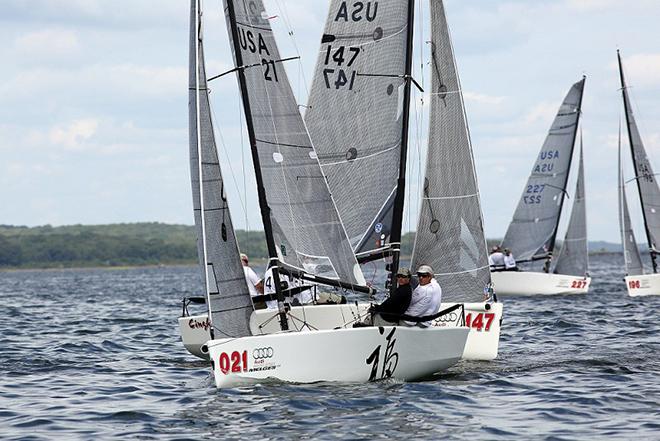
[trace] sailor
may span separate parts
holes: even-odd
[[[313,303],[313,294],[311,288],[296,294],[291,298],[284,299],[293,305]],[[276,294],[276,288],[274,283],[272,266],[266,270],[264,277],[264,294],[268,294],[272,295]],[[289,276],[280,272],[279,275],[280,285],[284,290],[303,285],[302,281],[296,278],[289,277]],[[267,300],[266,305],[268,309],[277,309],[278,307],[276,298],[273,300]]]
[[[411,278],[411,273],[408,268],[402,267],[398,271],[396,276],[397,284],[396,290],[383,302],[379,305],[374,305],[372,315],[374,326],[390,326],[399,324],[399,316],[405,313],[410,304],[412,295],[412,288],[410,284]]]
[[[504,263],[505,271],[518,271],[517,265],[515,259],[511,253],[510,249],[506,248],[504,250]]]
[[[494,246],[489,257],[489,264],[492,270],[501,270],[505,268],[504,254],[499,246]]]
[[[442,290],[435,278],[433,276],[433,269],[428,265],[421,265],[417,270],[417,275],[419,284],[412,293],[410,304],[405,313],[405,315],[416,317],[423,317],[433,315],[439,312],[441,306]],[[432,325],[431,321],[421,322],[416,322],[404,321],[403,323],[409,326],[417,326],[426,328]]]
[[[264,293],[263,281],[260,279],[251,267],[249,267],[249,260],[247,255],[241,252],[240,257],[249,291],[251,297],[255,297],[260,295]]]

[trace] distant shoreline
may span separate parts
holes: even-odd
[[[167,224],[153,222],[147,223],[96,225],[74,225],[53,227],[49,225],[34,227],[0,225],[0,271],[34,270],[93,269],[149,268],[161,266],[194,266],[198,263],[195,226]],[[253,231],[235,230],[240,249],[249,256],[251,261],[262,266],[266,266],[268,252],[263,231]],[[589,245],[592,255],[622,252],[620,245],[602,241],[591,241]],[[408,232],[402,236],[401,244],[402,258],[409,259],[412,254],[415,232]],[[489,239],[486,244],[489,248],[500,243],[502,239]],[[562,243],[556,243],[556,252],[560,249]]]

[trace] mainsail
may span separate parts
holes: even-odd
[[[409,30],[412,0],[399,0],[358,2],[331,0],[305,118],[321,164],[349,238],[356,254],[367,254],[386,246],[392,232],[397,180],[400,176],[402,147],[406,144],[405,131],[407,114],[406,93],[406,63],[410,56],[411,44]]]
[[[224,0],[225,8],[236,67],[238,72],[260,195],[260,204],[269,246],[270,257],[311,274],[340,279],[350,284],[364,285],[365,281],[341,222],[288,80],[262,0]]]
[[[621,133],[619,127],[618,160],[618,196],[619,218],[620,230],[622,241],[625,266],[627,275],[639,275],[644,274],[644,270],[639,249],[635,237],[632,227],[628,207],[625,190],[625,183],[623,175],[623,168],[621,154]]]
[[[436,278],[443,289],[443,300],[454,302],[478,302],[483,300],[484,287],[490,282],[490,276],[475,167],[462,96],[449,31],[442,1],[432,1],[431,6],[431,57],[432,85],[430,110],[428,152],[422,204],[418,222],[412,261],[413,268],[423,264],[430,264],[434,270]]]
[[[586,212],[584,182],[583,149],[581,137],[580,144],[580,152],[576,188],[573,200],[571,215],[563,243],[555,264],[554,273],[578,276],[582,277],[586,275],[588,271],[588,250],[586,220]]]
[[[660,189],[642,141],[633,113],[624,77],[620,53],[617,51],[623,100],[630,145],[636,180],[640,198],[648,243],[653,263],[653,270],[657,273],[656,262],[656,255],[659,251],[657,247],[660,240]]]
[[[212,337],[218,338],[229,337],[238,337],[250,335],[249,320],[253,307],[240,260],[238,248],[226,196],[216,146],[211,116],[204,59],[199,0],[191,0],[189,74],[189,133],[190,165],[194,213],[197,236],[199,263],[206,289],[208,307],[212,325]]]
[[[553,250],[570,167],[581,109],[585,78],[572,86],[561,105],[533,167],[510,225],[502,242],[502,246],[510,249],[517,261],[549,257]]]

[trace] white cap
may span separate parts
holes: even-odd
[[[428,274],[433,275],[433,269],[428,265],[420,265],[417,270],[417,274]]]

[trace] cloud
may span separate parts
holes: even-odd
[[[524,124],[534,124],[543,122],[547,123],[549,127],[556,114],[559,105],[556,103],[547,102],[543,102],[534,106],[527,114],[524,119]]]
[[[43,61],[43,57],[50,58],[59,58],[78,53],[80,46],[79,40],[76,33],[70,30],[52,29],[37,31],[18,36],[15,40],[14,45],[15,51],[25,57],[29,57]]]
[[[66,126],[55,127],[49,131],[49,139],[52,143],[61,145],[70,150],[82,150],[85,146],[85,142],[94,136],[99,125],[98,119],[88,118],[73,121]]]
[[[501,104],[506,98],[502,96],[496,96],[488,95],[474,92],[464,91],[463,95],[466,101],[471,101],[480,104],[490,105],[494,105]]]
[[[624,73],[628,84],[634,87],[635,85],[642,86],[657,86],[660,75],[660,53],[647,53],[643,54],[637,54],[623,57]],[[618,69],[617,63],[611,63],[612,69]]]

